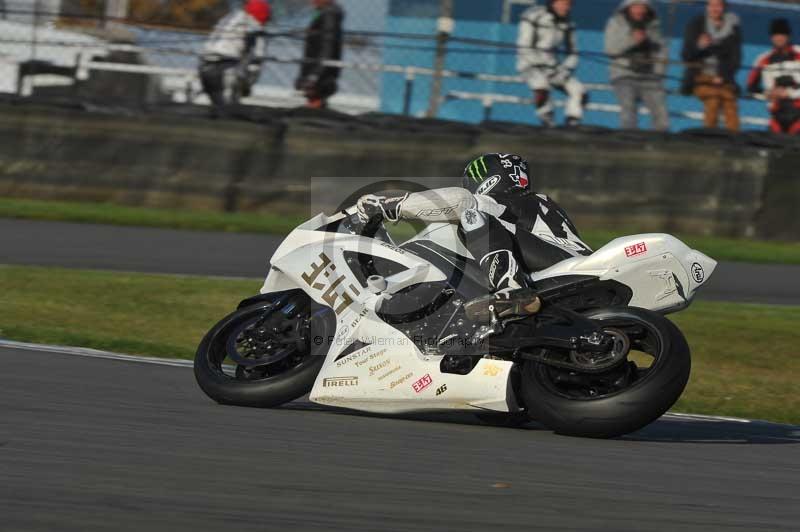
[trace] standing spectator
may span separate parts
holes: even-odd
[[[770,130],[777,133],[786,133],[794,135],[800,133],[800,47],[791,44],[791,27],[787,19],[776,19],[771,22],[770,29],[771,40],[774,48],[758,57],[748,79],[747,88],[750,93],[762,93],[768,98],[771,117]]]
[[[519,28],[518,43],[518,71],[526,78],[528,84],[534,93],[538,117],[544,126],[551,127],[555,125],[553,105],[550,100],[550,90],[555,88],[567,94],[566,113],[565,123],[569,126],[578,125],[582,119],[587,96],[583,84],[573,75],[578,63],[578,53],[575,36],[576,28],[570,17],[572,6],[572,0],[549,0],[546,6],[531,7],[522,14]]]
[[[261,71],[261,58],[264,52],[263,27],[271,17],[271,5],[265,0],[248,0],[243,7],[232,12],[218,22],[205,45],[200,68],[200,77],[203,89],[209,97],[213,105],[212,116],[217,117],[226,116],[229,105],[238,103],[240,98],[248,96]]]
[[[739,16],[726,11],[726,0],[707,0],[706,15],[700,15],[691,21],[685,31],[682,55],[683,60],[689,64],[685,72],[682,89],[683,94],[695,94],[704,104],[704,126],[710,128],[717,128],[720,110],[724,112],[725,126],[732,131],[739,131],[740,125],[738,110],[738,98],[739,88],[735,80],[736,74],[741,65],[741,32]]]
[[[624,0],[607,23],[605,31],[605,51],[612,59],[610,66],[610,79],[621,108],[621,128],[632,129],[638,127],[637,112],[637,104],[641,100],[651,113],[653,129],[664,131],[668,129],[669,121],[666,106],[663,80],[668,52],[661,32],[659,19],[649,0]]]
[[[335,94],[338,88],[337,82],[341,68],[326,66],[322,62],[332,60],[337,61],[341,60],[343,40],[342,29],[344,13],[340,6],[332,0],[311,0],[317,11],[306,33],[304,58],[300,73],[295,84],[297,90],[303,91],[307,100],[307,107],[318,109],[326,107],[328,98]]]

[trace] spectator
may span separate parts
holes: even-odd
[[[342,49],[343,41],[342,28],[344,13],[340,6],[336,4],[334,0],[311,0],[317,11],[306,33],[304,58],[300,73],[295,84],[297,90],[303,91],[308,102],[307,107],[319,109],[327,107],[327,101],[338,89],[337,82],[341,68],[326,66],[322,62],[332,60],[339,61],[342,57]]]
[[[769,101],[769,109],[772,116],[770,130],[777,133],[786,133],[794,135],[800,133],[800,47],[791,44],[791,28],[787,19],[776,19],[771,22],[770,29],[771,40],[774,48],[758,57],[748,78],[747,88],[750,93],[763,93]]]
[[[518,70],[527,80],[528,84],[534,92],[538,118],[546,126],[551,127],[555,125],[553,105],[550,100],[551,89],[555,88],[567,94],[565,125],[571,126],[578,125],[582,119],[587,96],[583,84],[573,75],[578,63],[578,53],[575,36],[576,27],[570,16],[573,0],[549,0],[546,6],[531,7],[522,14],[519,28],[518,43]]]
[[[659,19],[649,0],[624,0],[609,20],[605,30],[605,51],[612,59],[610,67],[610,79],[621,108],[621,127],[627,129],[637,128],[637,104],[641,100],[651,113],[653,129],[665,131],[670,126],[666,107],[663,80],[668,52],[661,32]]]
[[[706,15],[701,15],[691,21],[685,31],[682,55],[683,60],[690,64],[685,71],[682,92],[696,95],[704,104],[704,127],[717,128],[720,109],[723,110],[726,128],[737,132],[740,128],[738,109],[738,97],[739,89],[734,78],[741,65],[741,32],[739,16],[726,11],[726,0],[707,0]]]
[[[200,68],[200,77],[203,89],[212,102],[212,116],[216,117],[225,116],[230,105],[249,95],[252,87],[259,77],[264,49],[263,38],[263,27],[271,17],[271,5],[265,0],[248,0],[242,9],[235,10],[218,22],[205,45]]]

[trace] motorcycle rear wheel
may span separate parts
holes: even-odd
[[[624,332],[631,341],[632,350],[653,358],[649,367],[639,367],[631,360],[626,360],[605,372],[586,374],[557,368],[533,361],[524,361],[522,369],[521,395],[529,416],[553,431],[564,435],[597,438],[612,438],[639,430],[657,419],[670,409],[681,395],[688,381],[691,365],[690,351],[682,332],[667,318],[648,310],[630,307],[618,307],[591,311],[585,315],[598,322],[602,327]]]

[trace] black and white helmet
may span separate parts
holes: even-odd
[[[520,156],[513,154],[505,154],[493,153],[484,155],[475,159],[465,168],[462,179],[462,186],[474,194],[485,195],[498,199],[530,194],[532,190],[528,162]]]

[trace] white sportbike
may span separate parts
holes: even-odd
[[[666,234],[645,234],[616,239],[589,256],[570,258],[529,276],[543,304],[540,313],[474,324],[466,316],[463,303],[487,293],[485,278],[466,249],[454,224],[432,224],[407,242],[396,245],[379,219],[362,225],[354,207],[333,216],[319,215],[296,228],[276,251],[260,295],[246,300],[208,332],[198,349],[195,361],[195,377],[206,394],[221,404],[272,408],[308,394],[312,403],[385,414],[450,410],[472,410],[486,421],[510,425],[532,420],[562,434],[593,437],[612,437],[638,430],[664,414],[678,400],[690,376],[690,352],[682,332],[662,315],[686,308],[713,272],[717,262]]]

